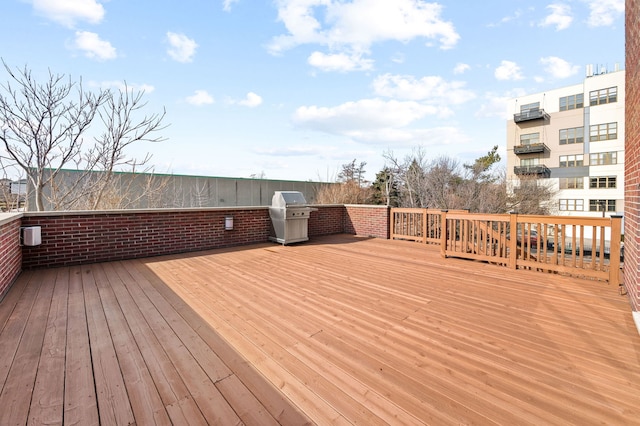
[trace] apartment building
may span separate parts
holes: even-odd
[[[623,214],[624,206],[625,87],[625,72],[616,66],[613,71],[587,66],[585,79],[578,84],[512,99],[508,103],[509,111],[513,112],[513,118],[507,121],[507,174],[513,188],[517,188],[525,178],[548,186],[554,190],[556,197],[552,214],[566,215],[597,216]]]

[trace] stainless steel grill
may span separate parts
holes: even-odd
[[[302,193],[297,191],[275,191],[269,211],[275,234],[275,236],[270,236],[269,239],[282,244],[286,244],[308,240],[308,220],[311,212],[318,210],[308,206]]]

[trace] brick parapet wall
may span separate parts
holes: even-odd
[[[72,265],[170,254],[258,243],[267,241],[270,228],[270,220],[267,208],[173,210],[123,211],[70,213],[26,213],[23,219],[23,226],[41,226],[42,244],[34,247],[23,247],[23,269]],[[224,230],[225,216],[234,216],[234,230]]]
[[[344,232],[346,233],[365,236],[388,239],[389,235],[390,208],[386,206],[360,205],[345,205],[345,217]]]
[[[273,230],[267,207],[188,209],[170,210],[134,210],[95,212],[59,212],[25,213],[22,222],[22,226],[41,226],[42,244],[34,247],[22,247],[22,268],[27,269],[63,266],[163,255],[267,242]],[[309,218],[309,237],[342,233],[388,238],[388,209],[374,206],[319,205]],[[228,231],[223,228],[226,216],[233,216],[235,229]]]
[[[317,205],[312,207],[319,209],[317,211],[311,212],[308,227],[308,233],[309,237],[316,236],[344,233],[345,211],[344,205]]]
[[[19,235],[21,222],[21,215],[0,215],[5,217],[0,222],[0,301],[2,299],[21,271],[22,267],[22,249],[20,245]]]
[[[633,311],[640,311],[640,176],[640,4],[639,0],[626,0],[626,61],[625,66],[626,78],[625,133],[626,131],[625,148],[625,247],[624,280]]]

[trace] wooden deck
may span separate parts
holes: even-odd
[[[287,247],[272,243],[224,250],[23,273],[0,305],[0,424],[281,424],[597,424],[637,424],[640,420],[640,338],[634,324],[627,298],[619,295],[617,286],[545,273],[512,270],[478,262],[440,258],[439,248],[407,242],[334,235]]]

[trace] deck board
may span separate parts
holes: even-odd
[[[53,291],[47,324],[39,362],[37,366],[37,376],[29,412],[29,424],[62,424],[64,404],[63,396],[65,369],[65,362],[64,349],[66,345],[68,289],[69,282],[67,269],[55,271],[55,287]]]
[[[64,414],[64,422],[70,424],[76,424],[99,425],[99,416],[95,383],[91,361],[91,350],[89,344],[88,328],[80,268],[75,267],[70,269],[69,282],[68,319],[65,359]]]
[[[479,262],[441,258],[438,248],[422,244],[338,235],[289,246],[266,244],[196,253],[22,273],[0,305],[0,403],[12,409],[0,411],[0,423],[165,424],[468,424],[630,424],[640,419],[640,342],[626,298],[619,295],[617,286],[553,274],[509,269]]]

